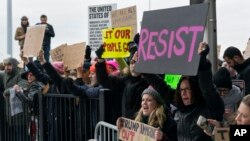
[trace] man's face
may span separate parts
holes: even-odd
[[[47,18],[40,18],[42,24],[46,24],[47,22]]]
[[[8,74],[11,74],[13,70],[13,66],[12,65],[8,63],[9,64],[4,64],[5,68],[5,72]]]
[[[227,63],[229,67],[233,67],[238,64],[239,64],[237,60],[237,57],[231,58],[233,59],[226,57],[224,59]]]

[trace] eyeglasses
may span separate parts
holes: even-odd
[[[219,94],[221,95],[225,95],[229,93],[229,89],[227,88],[218,88],[216,89]]]
[[[180,93],[184,92],[191,93],[191,89],[189,88],[180,88],[179,90],[179,94]]]

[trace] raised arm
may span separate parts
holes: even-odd
[[[201,91],[202,91],[202,96],[203,96],[211,114],[212,118],[221,121],[223,118],[224,108],[224,104],[222,100],[216,90],[212,80],[211,64],[206,58],[206,57],[209,52],[209,48],[207,44],[205,43],[200,43],[199,47],[198,52],[200,55],[200,61],[198,73],[199,82]]]

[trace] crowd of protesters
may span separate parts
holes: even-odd
[[[30,114],[24,117],[31,121],[36,111],[35,107],[39,104],[35,100],[37,95],[49,93],[58,94],[71,94],[81,97],[98,97],[100,93],[100,89],[106,88],[111,90],[112,96],[115,101],[112,102],[112,115],[111,124],[117,124],[118,128],[122,127],[122,120],[118,117],[124,117],[144,123],[154,127],[158,128],[154,135],[157,140],[172,141],[208,141],[212,140],[212,136],[197,125],[197,121],[200,115],[206,117],[210,123],[218,127],[227,126],[231,124],[250,125],[250,99],[248,94],[250,94],[250,58],[244,59],[239,49],[235,47],[228,47],[225,51],[223,56],[224,60],[223,64],[213,76],[211,70],[211,64],[207,57],[209,50],[209,46],[205,43],[200,43],[197,51],[200,56],[200,62],[197,76],[182,76],[176,89],[172,89],[164,80],[163,75],[139,73],[135,71],[135,66],[138,58],[137,49],[139,42],[139,33],[135,36],[134,40],[128,43],[130,55],[127,59],[110,59],[108,60],[101,58],[104,51],[102,44],[96,52],[97,59],[91,58],[91,50],[89,45],[85,51],[85,60],[83,64],[79,64],[78,68],[73,70],[68,70],[66,66],[61,62],[49,62],[50,38],[54,36],[53,27],[47,23],[47,30],[44,41],[43,48],[35,61],[25,57],[21,54],[21,58],[25,65],[23,69],[18,68],[18,63],[17,59],[11,57],[4,59],[0,66],[0,77],[1,109],[4,107],[6,118],[1,113],[1,137],[3,124],[8,123],[10,129],[16,133],[16,139],[19,133],[17,129],[30,127],[17,120],[25,112],[11,113],[11,107],[19,101],[27,103],[31,110]],[[20,49],[22,49],[27,26],[29,26],[28,19],[25,15],[22,19],[22,28],[18,28],[15,39],[19,41]],[[244,80],[245,87],[243,88],[232,83],[233,79]],[[4,101],[8,101],[14,92],[16,96],[12,104],[11,101],[7,107],[3,105]],[[46,24],[47,16],[41,15],[41,24]],[[14,140],[29,140],[27,138]],[[55,140],[52,136],[49,140]],[[21,108],[21,105],[15,108]],[[53,105],[55,103],[48,103]],[[47,126],[54,126],[52,124]]]

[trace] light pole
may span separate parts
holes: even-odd
[[[217,27],[216,10],[216,0],[206,0],[210,3],[209,5],[209,9],[207,25],[208,29],[208,44],[210,45],[210,49],[209,58],[212,63],[212,71],[214,74],[217,70],[217,63],[218,59],[217,52]]]
[[[13,56],[12,53],[12,38],[13,40],[12,33],[12,0],[7,0],[7,54],[11,56],[11,57]]]

